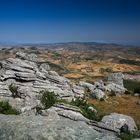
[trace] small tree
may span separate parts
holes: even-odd
[[[3,114],[7,114],[5,115],[12,114],[17,115],[20,113],[10,105],[8,101],[1,101],[0,104],[0,113]]]
[[[42,90],[41,95],[42,93],[41,102],[45,108],[46,109],[47,109],[54,105],[57,101],[57,96],[53,93],[55,92],[43,91]]]

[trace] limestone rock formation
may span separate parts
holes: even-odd
[[[45,116],[46,117],[40,116],[24,116],[7,115],[9,116],[4,115],[0,115],[0,139],[3,140],[29,140],[91,140],[95,139],[104,140],[118,140],[118,139],[115,135],[108,133],[101,133],[93,129],[92,126],[87,125],[85,122],[79,122],[81,121],[74,123],[76,122],[71,120],[65,119],[62,120],[58,119],[50,119]]]
[[[124,85],[123,86],[123,81],[124,75],[121,73],[112,73],[112,75],[111,73],[109,77],[108,75],[108,82],[110,83],[114,83],[123,87]]]
[[[8,59],[1,62],[0,63],[1,66],[0,71],[0,96],[7,97],[12,97],[12,92],[8,89],[11,84],[17,88],[16,90],[17,98],[23,99],[20,106],[24,108],[34,108],[38,103],[36,96],[39,95],[40,91],[44,90],[48,91],[53,92],[57,95],[62,99],[72,100],[72,98],[76,97],[77,93],[72,91],[72,89],[71,84],[69,80],[65,78],[60,76],[57,72],[51,71],[51,70],[48,64],[42,63],[44,64],[39,65],[36,54],[28,54],[20,52],[16,52],[16,58],[8,58]],[[11,105],[15,106],[13,101]],[[28,110],[26,109],[21,109],[24,110]],[[26,100],[28,97],[28,101]]]
[[[128,125],[128,128],[129,132],[132,132],[137,130],[137,127],[134,120],[129,116],[121,114],[116,113],[112,113],[109,115],[105,116],[102,118],[102,122],[107,126],[111,128],[112,128],[117,131],[119,128],[119,131],[124,124]]]

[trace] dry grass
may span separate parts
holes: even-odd
[[[139,97],[135,97],[130,95],[125,95],[121,97],[110,97],[108,100],[108,102],[94,100],[92,99],[88,99],[88,101],[90,104],[94,104],[97,108],[102,110],[104,112],[102,113],[106,113],[109,114],[114,112],[124,114],[130,116],[134,119],[136,123],[140,130],[140,105],[137,104],[138,101],[140,101],[140,98]]]

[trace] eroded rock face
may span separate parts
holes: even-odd
[[[21,59],[30,61],[35,62],[39,61],[37,60],[37,56],[35,54],[31,53],[32,54],[28,54],[21,52],[17,52],[16,55],[16,57]]]
[[[49,65],[45,64],[41,64],[40,67],[37,61],[37,56],[34,54],[28,54],[20,52],[16,52],[16,58],[8,58],[8,59],[1,62],[0,63],[1,67],[0,72],[0,96],[7,97],[12,97],[12,92],[8,89],[11,84],[17,87],[17,95],[19,95],[15,98],[22,98],[24,101],[28,96],[29,98],[30,106],[25,100],[23,105],[23,103],[21,103],[22,108],[27,108],[28,111],[29,107],[34,108],[38,103],[35,101],[37,100],[36,96],[39,95],[40,91],[44,90],[45,91],[53,92],[61,98],[63,99],[72,100],[73,97],[74,99],[74,94],[78,94],[72,91],[71,84],[69,80],[65,78],[60,76],[57,72],[53,71],[51,71]],[[12,103],[14,107],[14,103],[12,101]]]
[[[0,115],[0,139],[5,140],[30,140],[92,140],[96,139],[103,140],[118,140],[118,139],[115,135],[108,133],[101,133],[93,129],[92,126],[88,126],[86,123],[82,122],[76,122],[71,120],[65,119],[62,120],[58,119],[49,119],[45,116],[46,117],[38,116],[21,116],[7,115],[9,116],[4,115]]]
[[[116,95],[123,95],[127,89],[117,84],[113,83],[109,83],[106,87],[106,90],[110,92],[111,94],[111,92],[115,94]]]
[[[122,126],[124,126],[125,123],[128,127],[128,130],[131,132],[133,132],[137,130],[137,127],[134,120],[129,116],[121,114],[115,113],[110,113],[112,114],[103,117],[102,122],[108,127],[112,128],[117,131],[119,129],[120,130]]]

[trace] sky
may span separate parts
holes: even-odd
[[[47,43],[70,42],[99,42],[129,44],[140,45],[140,0],[0,0],[0,42],[26,43]]]

